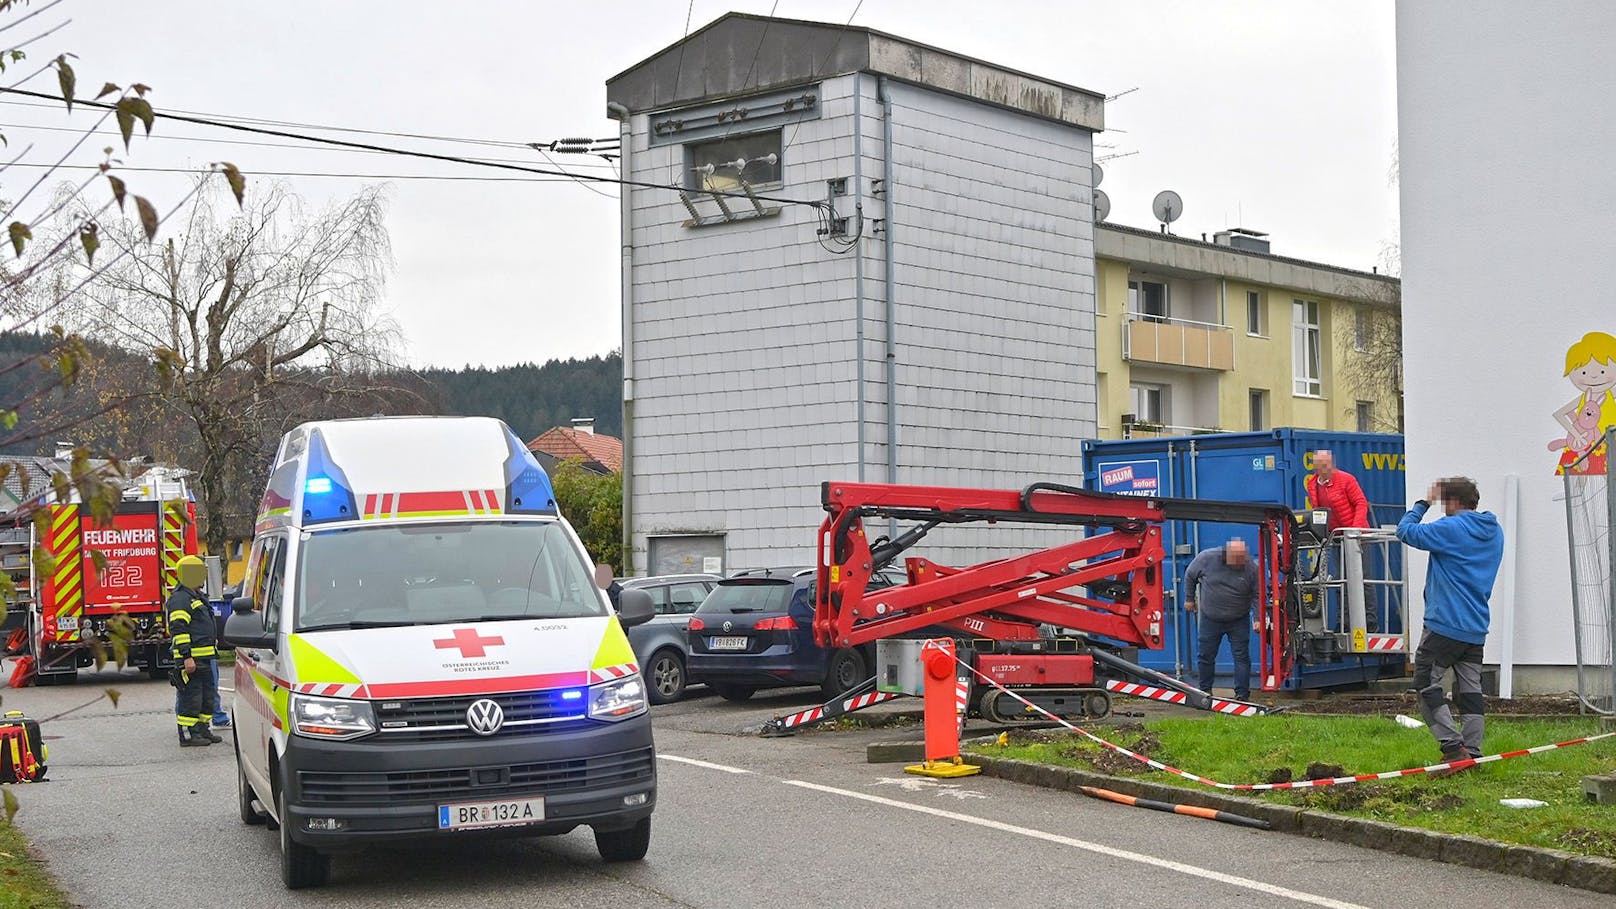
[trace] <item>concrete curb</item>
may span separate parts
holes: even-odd
[[[1080,786],[1102,787],[1128,795],[1232,812],[1268,821],[1276,831],[1347,843],[1356,846],[1518,876],[1603,893],[1616,894],[1616,860],[1600,857],[1580,856],[1558,850],[1500,843],[1472,836],[1441,833],[1219,793],[1186,789],[1139,779],[1112,776],[1084,770],[995,757],[973,752],[965,754],[967,762],[981,766],[985,775],[1046,788],[1076,792]]]

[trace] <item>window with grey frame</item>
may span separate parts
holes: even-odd
[[[1319,302],[1295,299],[1293,303],[1293,393],[1299,396],[1322,397],[1322,361]]]
[[[741,180],[754,189],[781,183],[782,163],[782,131],[775,130],[722,137],[718,139],[689,143],[684,146],[687,188],[698,191],[742,192]]]
[[[1366,401],[1357,401],[1355,407],[1356,431],[1365,433],[1373,431],[1373,403]]]
[[[1255,336],[1266,336],[1267,331],[1265,307],[1262,293],[1258,291],[1247,291],[1247,309],[1248,335]]]
[[[1248,398],[1249,402],[1249,427],[1251,431],[1266,431],[1269,427],[1269,391],[1265,389],[1250,389]]]
[[[1167,423],[1168,402],[1169,390],[1163,385],[1136,383],[1130,386],[1130,403],[1131,411],[1137,423],[1161,425]]]
[[[1129,312],[1146,321],[1161,323],[1168,321],[1170,314],[1169,309],[1168,288],[1165,283],[1142,280],[1130,280],[1129,285]]]

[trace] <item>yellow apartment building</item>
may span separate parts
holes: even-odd
[[[1396,432],[1402,429],[1400,284],[1395,277],[1273,255],[1265,234],[1239,229],[1219,232],[1209,241],[1102,222],[1096,225],[1096,301],[1098,436],[1109,439],[1292,427],[1330,430]]]

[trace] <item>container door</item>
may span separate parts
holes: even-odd
[[[1184,469],[1183,496],[1197,499],[1248,502],[1286,503],[1290,496],[1286,481],[1293,475],[1285,459],[1272,445],[1203,449],[1183,453]],[[1259,528],[1254,525],[1230,523],[1190,522],[1184,532],[1192,552],[1220,547],[1237,538],[1244,540],[1254,557],[1259,553]],[[1233,660],[1228,643],[1220,645],[1216,666],[1216,687],[1233,687]],[[1200,628],[1194,617],[1189,617],[1184,635],[1193,655],[1186,661],[1189,669],[1186,679],[1196,684],[1195,664],[1199,654],[1196,639]],[[1257,675],[1260,666],[1257,635],[1246,627],[1253,670],[1250,682],[1254,691],[1262,687]],[[1178,583],[1186,600],[1189,593],[1183,581],[1193,554],[1180,555],[1176,567]]]
[[[1097,453],[1086,460],[1086,479],[1088,488],[1107,493],[1147,497],[1176,496],[1174,456],[1170,446],[1152,447],[1146,451],[1136,448],[1126,451]],[[1176,613],[1182,609],[1170,600],[1164,604],[1163,648],[1159,650],[1141,650],[1137,656],[1141,665],[1163,672],[1176,673],[1181,670],[1185,654],[1184,645],[1177,634],[1178,622]],[[1171,522],[1164,530],[1163,545],[1171,561],[1176,528]],[[1171,594],[1172,584],[1169,579],[1166,592]]]

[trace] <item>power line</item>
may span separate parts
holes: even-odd
[[[830,50],[819,64],[814,67],[808,80],[812,82],[817,78],[817,74],[827,66],[838,49],[841,42],[861,8],[864,0],[857,0],[852,12],[844,24]],[[793,125],[791,137],[782,145],[781,154],[783,158],[785,152],[793,143],[803,119],[799,117]]]
[[[748,69],[741,84],[741,91],[745,91],[746,83],[750,81],[763,45],[766,41],[767,33],[777,10],[780,0],[774,0],[760,36],[759,41]]]
[[[156,134],[146,138],[155,140],[195,142],[209,144],[288,149],[356,154],[379,154],[371,150],[318,146],[311,147],[301,143],[283,143],[209,138],[200,136],[184,136],[168,134]],[[22,131],[47,131],[79,134],[85,132],[81,128],[10,123],[0,124],[0,130],[12,129]],[[507,163],[524,163],[528,159],[479,157],[475,160]],[[613,167],[608,163],[580,162],[573,166],[606,169]],[[110,139],[119,137],[117,133],[95,133]]]
[[[620,177],[606,177],[593,174],[578,174],[570,171],[501,163],[470,158],[295,133],[165,112],[155,114],[158,118],[248,133],[265,135],[327,145],[369,150],[401,156],[529,173],[547,176],[560,176],[577,180],[670,191],[682,191],[681,187]],[[823,202],[756,194],[708,189],[707,194],[734,198],[808,206],[817,210],[826,206]],[[48,100],[58,100],[58,95],[13,88],[0,88],[1,92]],[[76,98],[74,104],[111,111],[116,105]]]
[[[682,66],[693,10],[694,0],[689,0],[687,7],[687,14],[680,43],[680,50],[673,87],[674,96],[678,98],[679,83],[682,73]],[[674,172],[670,176],[677,178],[678,164],[678,156],[673,156],[670,160],[670,170]]]
[[[514,148],[526,148],[526,143],[519,141],[421,134],[305,123],[293,121],[210,113],[175,109],[163,113],[177,119],[174,114],[227,122],[323,131],[417,139],[443,142]],[[42,95],[48,99],[55,99],[58,103],[33,103],[14,101],[0,102],[20,106],[61,110],[60,96]],[[75,100],[75,104],[89,104],[80,100]]]
[[[4,25],[0,25],[0,32],[6,31],[24,22],[53,8],[65,0],[52,0],[52,1],[33,11],[19,17]]]
[[[275,171],[253,170],[245,172],[247,176],[268,177],[318,177],[387,180],[434,180],[438,181],[563,183],[575,180],[573,176],[518,177],[430,174],[401,174],[307,171]],[[152,173],[197,174],[206,172],[205,168],[190,167],[118,166],[109,171],[113,176],[122,173]],[[21,162],[9,166],[27,168],[51,168],[65,170],[100,170],[100,165],[58,165],[49,163]]]
[[[764,20],[764,24],[750,64],[736,94],[744,94],[750,81],[763,45],[766,41],[768,31],[773,20],[779,4],[779,0],[774,0],[768,15]],[[725,130],[719,141],[727,140],[730,134],[739,123],[741,119],[735,118]],[[708,183],[704,177],[703,184]]]

